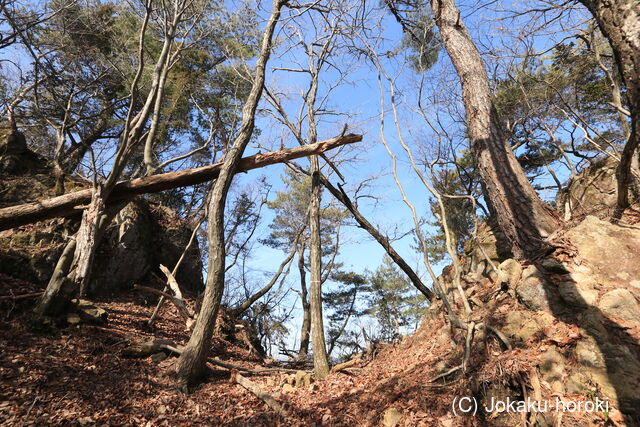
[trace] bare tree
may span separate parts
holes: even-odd
[[[183,352],[178,360],[176,368],[179,385],[185,389],[202,377],[205,371],[210,342],[224,288],[225,267],[224,238],[224,212],[227,194],[233,178],[235,169],[253,133],[255,121],[255,113],[263,91],[266,65],[271,52],[273,35],[283,7],[287,0],[274,0],[272,12],[263,35],[260,54],[257,62],[254,80],[249,96],[243,109],[241,129],[231,148],[226,155],[222,168],[213,188],[209,207],[208,234],[209,252],[206,288],[201,309],[192,334]]]

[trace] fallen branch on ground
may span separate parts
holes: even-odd
[[[44,200],[0,209],[0,231],[51,218],[69,216],[80,212],[87,207],[92,198],[93,190],[91,188]],[[137,195],[157,192],[169,189],[194,185],[213,180],[217,178],[223,163],[219,162],[213,165],[174,172],[164,173],[117,183],[114,187],[105,203],[107,204],[130,199]],[[362,141],[362,135],[352,134],[346,134],[324,141],[294,148],[259,154],[241,159],[235,173],[243,172],[286,161],[317,154],[344,145]]]
[[[150,355],[164,351],[168,351],[181,356],[183,350],[182,346],[177,345],[171,341],[160,339],[153,339],[143,342],[133,343],[122,351],[123,355],[130,357],[136,357],[141,358],[150,356]],[[253,369],[247,368],[231,363],[222,361],[215,358],[208,358],[207,361],[216,366],[231,370],[235,370],[251,374],[259,374],[273,372],[285,372],[294,373],[299,370],[284,368],[273,368]]]
[[[44,292],[45,291],[39,291],[39,292],[24,294],[12,296],[11,295],[5,296],[0,296],[0,300],[15,300],[33,298],[41,296]]]
[[[331,372],[332,373],[336,373],[346,369],[354,366],[361,362],[362,362],[362,355],[358,354],[348,361],[338,364],[332,367]]]
[[[251,392],[267,404],[271,408],[277,412],[280,416],[285,417],[288,415],[287,412],[279,402],[270,394],[266,392],[255,383],[246,378],[239,374],[237,370],[232,370],[231,375],[231,381],[236,383],[240,385],[244,388]]]

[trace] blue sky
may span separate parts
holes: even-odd
[[[380,96],[377,72],[371,63],[364,61],[347,63],[353,68],[347,83],[333,91],[330,104],[337,111],[349,113],[349,118],[339,117],[333,122],[320,125],[318,139],[322,140],[335,136],[346,122],[351,131],[364,134],[364,141],[357,144],[358,162],[340,168],[346,179],[346,188],[374,175],[379,176],[374,182],[370,192],[378,198],[375,203],[363,201],[359,208],[367,218],[384,230],[410,231],[413,227],[411,212],[404,203],[391,175],[391,160],[380,140]],[[525,19],[505,20],[506,15],[491,9],[477,9],[478,2],[460,1],[460,5],[467,27],[493,68],[496,63],[506,63],[498,56],[512,54],[507,48],[515,44],[517,50],[523,47],[513,40],[520,35],[512,31]],[[435,135],[416,112],[418,80],[420,76],[406,65],[404,53],[383,60],[384,67],[391,76],[397,76],[396,87],[402,132],[417,158],[435,139]],[[462,132],[461,124],[450,117],[448,112],[453,110],[457,119],[462,118],[459,97],[460,91],[458,80],[445,52],[441,51],[438,63],[424,75],[425,82],[424,99],[427,115],[434,120],[437,114],[449,133],[458,134]],[[398,174],[411,201],[421,215],[428,215],[429,193],[413,172],[394,128],[389,101],[389,87],[385,81],[386,128],[385,135],[391,148],[398,157]],[[382,262],[384,250],[357,226],[342,230],[347,237],[341,248],[340,261],[355,272],[374,271]],[[268,85],[295,94],[307,85],[307,74],[273,71],[268,75]],[[400,28],[393,18],[387,15],[381,20],[379,36],[385,40],[378,43],[376,50],[382,53],[395,50],[402,36]],[[428,286],[432,282],[426,273],[421,254],[412,247],[415,243],[412,236],[408,235],[393,245],[418,272]],[[265,247],[255,250],[252,266],[257,271],[272,271],[287,254]],[[256,122],[261,131],[260,143],[267,146],[282,138],[282,127],[274,123],[271,117],[263,116]],[[271,166],[239,178],[237,185],[245,185],[260,175],[266,175],[274,186],[273,191],[283,189],[278,178],[283,174],[284,166]],[[557,32],[548,32],[542,36],[528,40],[538,51],[544,51],[568,34],[558,27]],[[291,59],[300,60],[301,50],[292,49],[284,56],[274,55],[270,64],[272,68],[294,68]],[[337,73],[330,70],[321,77],[325,83],[320,87],[319,97],[337,78]],[[299,96],[293,95],[286,109],[289,115],[294,117],[299,105]],[[272,216],[270,212],[265,213],[262,232],[268,234],[267,226]],[[547,185],[552,182],[550,176],[546,174],[538,180],[538,184]],[[433,265],[437,275],[449,261]],[[289,280],[294,287],[298,279],[293,270]],[[296,146],[294,138],[285,139],[286,146]],[[562,179],[568,176],[565,170],[559,168],[557,172]],[[325,191],[323,202],[331,201],[332,196]],[[497,4],[502,8],[510,7],[509,1]],[[551,200],[554,195],[549,191],[542,196]],[[296,334],[299,320],[291,323]],[[298,298],[292,293],[288,302]]]

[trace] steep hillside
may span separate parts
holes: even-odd
[[[29,321],[33,298],[45,283],[64,235],[77,226],[77,219],[48,221],[43,225],[22,227],[0,234],[0,331],[1,423],[65,425],[72,422],[84,425],[124,424],[147,425],[332,425],[395,426],[532,425],[547,426],[640,425],[640,217],[630,208],[619,225],[598,218],[606,216],[615,201],[585,188],[585,182],[595,182],[592,171],[586,171],[565,193],[568,225],[552,237],[553,251],[524,265],[509,258],[486,223],[465,247],[461,285],[473,309],[463,329],[453,327],[445,312],[442,297],[431,304],[417,333],[394,344],[372,343],[368,352],[337,368],[323,381],[314,381],[306,371],[292,371],[270,359],[263,359],[249,341],[250,327],[221,315],[211,354],[228,366],[213,363],[210,379],[187,396],[174,388],[173,369],[176,353],[163,347],[131,357],[131,348],[146,340],[161,339],[178,349],[188,340],[189,332],[173,306],[165,306],[153,329],[146,325],[156,299],[126,291],[128,285],[144,277],[160,262],[169,264],[191,231],[166,209],[139,199],[128,205],[101,251],[95,289],[120,291],[118,297],[98,298],[96,304],[106,312],[107,322],[95,326],[80,319],[61,329],[32,331]],[[3,203],[16,203],[9,189],[22,185],[29,200],[45,197],[54,185],[48,173],[32,173],[3,175]],[[453,269],[448,267],[438,281],[457,313],[464,313],[461,297],[453,279]],[[231,367],[245,369],[241,372],[281,406],[276,410],[235,381]],[[519,401],[532,402],[538,409],[528,413],[516,410]],[[516,402],[503,411],[491,409],[498,402]],[[613,178],[598,172],[600,190]],[[190,272],[183,272],[179,283],[188,285]],[[586,193],[600,202],[582,202]],[[473,417],[461,412],[476,405]],[[85,184],[69,181],[65,187]],[[196,261],[188,268],[201,270]]]
[[[117,216],[97,252],[93,278],[90,289],[93,293],[111,293],[130,288],[134,283],[151,279],[150,272],[161,274],[158,268],[160,264],[173,268],[186,246],[192,233],[192,227],[168,208],[143,198],[138,198],[127,204]],[[50,278],[67,236],[73,235],[79,226],[79,216],[67,219],[57,218],[0,232],[0,273],[44,285]],[[68,192],[91,186],[87,181],[73,177],[65,177],[63,181],[57,179],[48,160],[37,155],[24,146],[9,141],[0,147],[0,207],[4,207],[41,200],[54,196],[61,188]],[[190,248],[177,274],[177,278],[186,291],[196,292],[202,289],[202,263],[198,247],[195,243]]]

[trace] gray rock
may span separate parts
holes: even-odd
[[[550,310],[548,299],[549,299],[545,287],[548,287],[542,274],[534,265],[530,265],[522,272],[522,279],[516,288],[516,294],[521,302],[528,308],[532,310]]]
[[[511,288],[515,287],[520,280],[523,270],[521,264],[517,261],[511,258],[502,262],[498,267],[498,281],[501,285],[504,284],[508,285]]]
[[[605,360],[598,346],[592,338],[589,338],[581,341],[576,346],[574,352],[575,352],[576,360],[581,364],[593,368],[605,368]]]
[[[594,304],[598,297],[598,292],[595,288],[595,282],[591,281],[582,282],[566,281],[558,283],[558,292],[564,301],[573,306],[581,307],[585,308]]]
[[[565,369],[565,358],[554,347],[550,347],[547,351],[540,356],[540,362],[539,369],[543,380],[547,381],[550,385],[552,390],[559,393],[564,393],[563,377]]]
[[[635,326],[640,326],[640,305],[631,292],[626,289],[618,289],[611,291],[602,296],[599,306],[604,313],[620,318],[631,323]]]

